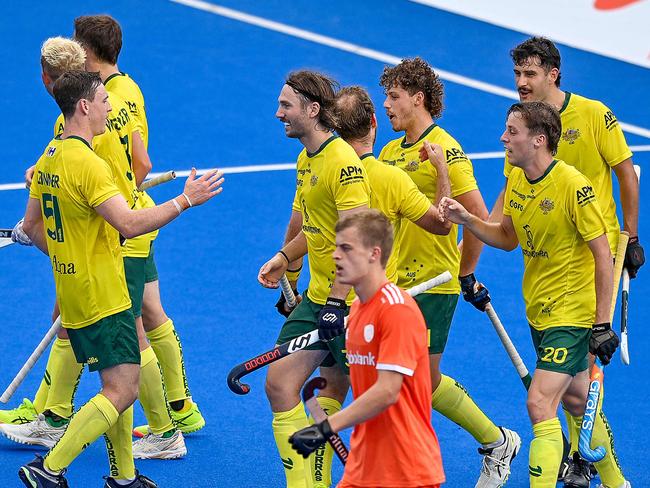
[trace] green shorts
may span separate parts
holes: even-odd
[[[132,305],[132,310],[135,318],[142,316],[142,306],[145,282],[145,268],[148,258],[128,257],[123,257],[125,276],[128,290]]]
[[[154,258],[154,253],[153,240],[151,244],[149,256],[146,258],[145,269],[145,283],[153,282],[158,280],[158,274],[157,269]]]
[[[536,368],[551,371],[567,374],[574,376],[578,373],[584,371],[588,368],[588,347],[591,332],[590,328],[563,326],[565,327],[553,327],[540,331],[530,327],[531,335],[536,352],[537,358]]]
[[[414,297],[424,317],[428,331],[428,344],[429,354],[443,354],[448,338],[455,309],[458,301],[459,295],[455,294],[436,294],[424,293]]]
[[[69,337],[77,362],[82,363],[87,363],[90,371],[97,371],[121,364],[140,364],[140,351],[133,313],[131,309],[126,310],[106,317],[91,325],[77,329],[67,329]]]
[[[311,331],[318,328],[318,316],[323,306],[315,303],[309,299],[307,291],[304,291],[302,300],[289,316],[285,322],[276,341],[276,344],[282,344]],[[319,341],[305,348],[305,350],[315,350],[330,351],[320,366],[329,367],[333,367],[337,362],[345,364],[345,360],[340,356],[344,354],[344,335],[343,338],[343,350],[341,350],[340,343],[333,344],[334,341],[327,343]],[[338,350],[338,359],[332,354],[332,350]]]

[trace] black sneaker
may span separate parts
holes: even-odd
[[[27,488],[70,488],[64,476],[65,469],[56,475],[51,474],[44,469],[44,457],[37,455],[35,459],[29,463],[23,466],[19,469],[18,476]]]
[[[589,488],[591,478],[590,465],[587,461],[583,460],[576,451],[569,460],[568,467],[563,480],[564,484],[564,488]]]
[[[136,477],[132,482],[127,485],[121,485],[115,482],[114,478],[110,477],[105,477],[106,482],[105,483],[104,488],[158,488],[155,482],[147,477],[138,473],[136,469]]]

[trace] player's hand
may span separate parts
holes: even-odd
[[[35,173],[35,165],[33,165],[27,169],[24,176],[26,189],[27,188],[28,190],[31,186],[32,181],[34,173]]]
[[[608,365],[616,350],[619,344],[619,339],[615,332],[611,328],[610,323],[601,323],[592,325],[592,334],[589,343],[589,352],[598,357],[603,365]]]
[[[635,278],[639,269],[645,262],[644,251],[641,245],[640,245],[638,237],[632,237],[629,241],[626,249],[624,262],[624,266],[628,271],[630,278]]]
[[[27,234],[23,230],[23,219],[20,219],[14,227],[11,234],[11,239],[14,243],[18,243],[25,246],[32,246],[33,244],[31,240]]]
[[[177,201],[181,204],[187,203],[191,206],[201,205],[210,199],[223,191],[222,185],[224,181],[223,175],[223,171],[217,170],[213,170],[206,173],[200,177],[196,179],[196,169],[192,168],[191,172],[185,183],[183,194],[186,196],[177,197]]]
[[[296,298],[296,306],[290,307],[286,301],[283,293],[281,293],[278,301],[275,306],[279,313],[283,316],[288,318],[292,312],[302,300],[302,296],[299,294],[298,290],[294,288],[293,292]]]
[[[436,144],[432,144],[425,140],[422,146],[419,151],[420,160],[423,161],[429,160],[434,167],[438,170],[443,169],[447,169],[447,165],[446,160],[444,155],[444,151],[440,145]]]
[[[459,277],[462,293],[464,300],[470,303],[479,310],[485,312],[486,306],[491,300],[488,289],[481,283],[477,281],[473,273],[468,274],[470,275]]]
[[[318,321],[319,335],[320,339],[327,342],[344,333],[345,331],[345,318],[347,307],[345,300],[331,297],[328,297],[325,304],[319,314]]]
[[[263,286],[267,288],[278,288],[280,279],[284,274],[288,266],[287,260],[279,253],[277,253],[261,267],[258,273],[258,282]]]
[[[471,214],[458,202],[448,197],[443,197],[439,203],[438,210],[442,217],[456,224],[465,224],[469,219]]]
[[[326,440],[334,434],[327,419],[322,422],[314,424],[308,427],[301,429],[290,436],[289,441],[293,449],[303,456],[305,459],[312,453],[326,442]]]

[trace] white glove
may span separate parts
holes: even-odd
[[[23,230],[23,219],[21,219],[14,227],[12,231],[11,237],[12,241],[26,246],[32,246],[33,244],[31,240],[27,234]]]

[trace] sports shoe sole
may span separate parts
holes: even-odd
[[[57,441],[47,441],[40,439],[36,439],[16,436],[16,435],[6,432],[0,429],[0,433],[8,439],[14,442],[26,445],[40,446],[45,448],[50,449],[55,445]]]
[[[135,453],[133,455],[134,459],[155,459],[170,460],[183,458],[187,453],[187,448],[182,449],[170,451],[171,450],[155,452],[155,455],[139,455]]]
[[[26,486],[29,488],[37,488],[40,486],[37,480],[32,479],[31,474],[29,471],[24,468],[21,467],[19,470],[18,475],[21,480],[24,484]]]

